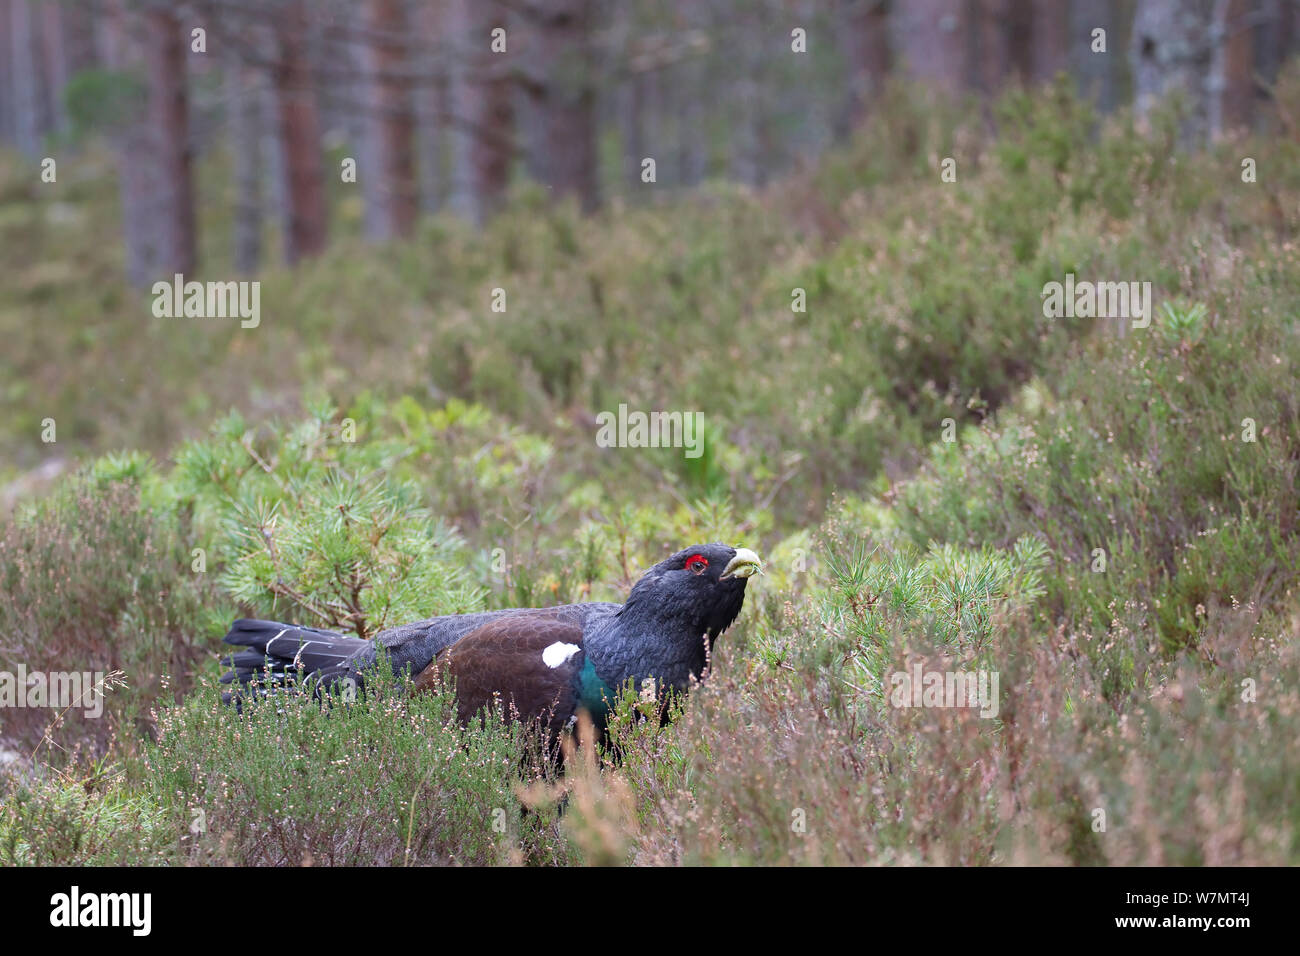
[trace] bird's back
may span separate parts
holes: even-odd
[[[362,649],[351,661],[354,674],[359,674],[374,664],[378,648],[383,647],[395,673],[409,667],[413,675],[424,669],[440,651],[483,625],[511,615],[542,615],[575,624],[586,631],[599,621],[617,612],[623,605],[604,602],[589,602],[544,608],[519,608],[436,617],[385,630],[376,635],[371,645]]]

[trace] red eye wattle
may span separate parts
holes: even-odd
[[[709,564],[708,560],[701,555],[697,554],[689,557],[685,563],[685,568],[696,574],[702,574]]]

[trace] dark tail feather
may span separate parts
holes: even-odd
[[[350,657],[370,643],[365,640],[315,628],[251,619],[239,619],[233,623],[223,642],[239,647],[247,648],[222,659],[222,663],[232,668],[219,679],[224,684],[238,683],[238,687],[222,695],[223,702],[237,704],[242,697],[284,688],[297,682],[300,674],[317,689],[328,686],[348,672]]]

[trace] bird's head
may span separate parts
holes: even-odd
[[[627,604],[651,607],[661,614],[680,619],[691,627],[715,637],[731,625],[741,610],[748,578],[762,571],[762,564],[757,554],[749,549],[732,547],[720,542],[696,545],[680,550],[651,568],[634,586]]]

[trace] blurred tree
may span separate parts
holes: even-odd
[[[713,105],[698,95],[701,88],[715,88],[735,80],[735,69],[719,70],[709,56],[715,4],[691,4],[685,0],[650,0],[622,12],[611,21],[605,44],[605,74],[620,79],[622,88],[617,96],[605,98],[612,111],[610,122],[618,127],[622,150],[621,175],[627,196],[646,196],[641,180],[643,159],[654,158],[659,183],[670,177],[680,182],[698,181],[705,173],[710,126],[704,115]]]
[[[1124,59],[1120,53],[1124,48],[1121,30],[1120,0],[1072,0],[1066,20],[1069,31],[1070,62],[1063,66],[1072,70],[1082,91],[1093,97],[1103,110],[1113,109],[1118,103],[1119,75],[1124,67]],[[1106,52],[1102,53],[1093,51],[1093,31],[1098,29],[1106,30]]]
[[[11,6],[14,0],[0,0],[0,142],[13,143],[16,137],[13,91],[13,84],[8,75],[12,67],[12,62],[8,52],[12,45],[11,31],[12,15]]]
[[[1248,0],[1216,0],[1211,23],[1212,60],[1209,78],[1209,134],[1216,138],[1235,128],[1249,126],[1253,112],[1254,82],[1253,72],[1254,62],[1252,19],[1253,3]]]
[[[1012,53],[1012,23],[1024,22],[1011,16],[1013,5],[1012,0],[974,0],[972,13],[975,20],[975,28],[970,31],[971,48],[970,52],[976,88],[985,95],[994,95],[1000,90],[1014,64]]]
[[[1260,0],[1254,16],[1255,24],[1254,48],[1258,73],[1268,83],[1272,83],[1276,78],[1283,61],[1296,50],[1297,30],[1300,26],[1300,4],[1293,0]],[[1259,97],[1267,96],[1266,90],[1262,86],[1256,91]]]
[[[624,192],[635,196],[641,170],[641,164],[647,153],[645,134],[649,79],[645,71],[631,69],[624,85],[618,117],[622,150],[622,175]]]
[[[966,0],[911,0],[896,7],[894,30],[901,58],[909,75],[924,81],[947,94],[957,96],[966,89],[969,77],[968,64],[970,17]]]
[[[1048,82],[1059,73],[1069,69],[1069,44],[1071,28],[1071,16],[1077,8],[1097,0],[1074,0],[1068,6],[1060,0],[1029,0],[1029,9],[1023,12],[1029,16],[1027,77],[1034,82]]]
[[[1134,103],[1137,116],[1143,119],[1161,98],[1171,91],[1180,90],[1186,98],[1190,109],[1182,134],[1185,143],[1203,143],[1208,127],[1208,101],[1206,79],[1209,73],[1212,46],[1208,41],[1212,0],[1139,0],[1136,10],[1130,53],[1133,64],[1135,86]]]
[[[497,0],[445,0],[445,36],[451,40],[449,93],[453,167],[450,202],[453,211],[475,223],[482,223],[498,206],[508,185],[510,170],[515,151],[513,133],[514,113],[511,102],[512,84],[507,6]],[[492,30],[504,29],[505,52],[492,52]]]
[[[324,177],[319,116],[314,83],[306,49],[306,36],[309,21],[304,0],[289,0],[278,9],[275,26],[278,54],[274,75],[278,101],[280,139],[283,152],[284,180],[284,246],[286,262],[293,264],[303,257],[314,255],[323,250],[327,236]]]
[[[367,0],[364,19],[367,110],[366,136],[370,147],[370,168],[361,169],[360,179],[365,199],[365,231],[369,238],[382,240],[411,234],[418,212],[413,145],[413,121],[410,83],[406,73],[407,64],[406,47],[409,37],[402,0]]]
[[[263,172],[262,153],[263,127],[261,120],[259,76],[255,68],[246,62],[237,45],[229,45],[225,55],[224,76],[226,103],[233,163],[235,194],[233,237],[233,256],[236,269],[243,274],[257,270],[261,259],[264,197],[262,187]]]
[[[708,89],[716,80],[711,74],[711,67],[717,60],[713,57],[708,33],[702,26],[698,7],[687,0],[677,0],[679,17],[686,29],[679,62],[674,71],[676,79],[674,99],[679,132],[677,174],[678,183],[684,186],[697,185],[707,173],[710,127],[707,114],[710,103],[698,94],[701,89]]]
[[[517,33],[523,33],[519,75],[531,116],[527,128],[529,135],[527,150],[530,172],[558,198],[576,196],[584,212],[594,211],[599,201],[596,153],[595,81],[593,53],[591,47],[594,10],[593,0],[528,0],[517,8],[521,14]]]
[[[858,123],[869,109],[870,104],[881,93],[893,64],[888,25],[891,8],[891,0],[840,0],[844,21],[843,28],[836,33],[842,45],[849,72],[848,92],[844,111],[836,129],[841,135]]]
[[[733,61],[725,83],[733,91],[728,112],[730,138],[730,170],[735,180],[759,188],[767,181],[772,156],[775,150],[770,80],[771,63],[776,57],[789,57],[791,37],[783,17],[773,16],[771,5],[761,1],[750,11],[750,17],[739,22],[737,29],[728,30],[730,9],[716,5],[710,29],[725,38],[719,45],[719,53],[725,51]]]
[[[156,172],[151,188],[154,240],[157,256],[153,264],[159,279],[174,272],[190,273],[196,266],[195,211],[189,129],[189,109],[187,59],[187,42],[189,35],[167,5],[149,5],[144,15],[146,29],[149,135]],[[147,161],[147,157],[132,157],[136,161]]]
[[[39,24],[37,13],[31,0],[9,0],[9,31],[10,47],[6,54],[9,65],[7,81],[12,87],[11,101],[14,119],[14,143],[26,154],[33,157],[38,156],[42,143],[42,137],[47,128],[41,85],[41,72],[37,67]]]
[[[421,210],[431,213],[439,211],[446,199],[446,181],[443,133],[446,125],[449,106],[447,99],[447,46],[443,32],[443,18],[445,3],[441,0],[415,0],[412,12],[412,31],[419,39],[416,68],[421,78],[413,88],[413,105],[418,157],[418,188]]]
[[[92,99],[113,105],[107,115],[92,118],[105,126],[116,148],[128,280],[137,287],[193,270],[195,263],[195,216],[189,145],[186,49],[180,26],[168,9],[158,6],[137,7],[122,0],[108,0],[99,19],[101,55],[113,71],[92,79],[101,88]]]
[[[519,157],[530,175],[557,197],[573,196],[587,212],[601,201],[601,142],[622,147],[621,166],[603,170],[627,197],[652,195],[639,184],[642,160],[655,156],[660,184],[682,188],[722,172],[753,186],[815,154],[862,119],[894,69],[951,95],[996,93],[1011,76],[1037,83],[1067,71],[1107,111],[1133,97],[1140,119],[1163,94],[1180,89],[1192,106],[1183,142],[1193,144],[1250,123],[1296,41],[1300,0],[641,0],[186,0],[0,0],[0,141],[37,158],[51,133],[59,143],[97,129],[110,136],[118,154],[128,273],[136,283],[193,263],[195,243],[190,164],[221,107],[234,156],[234,262],[241,272],[257,268],[265,216],[282,220],[285,258],[291,263],[325,248],[330,194],[324,148],[344,143],[355,149],[367,237],[410,235],[419,212],[448,208],[479,223],[501,202]],[[212,98],[208,60],[187,54],[183,25],[203,24],[225,85],[221,104]],[[793,29],[804,29],[808,55],[791,50]],[[1106,52],[1092,49],[1096,29],[1106,30]],[[97,40],[109,69],[95,69]]]
[[[50,129],[57,133],[65,133],[69,127],[63,100],[64,91],[70,75],[69,40],[65,26],[65,4],[45,2],[41,7],[42,58],[45,74],[44,90],[47,94],[46,108]]]

